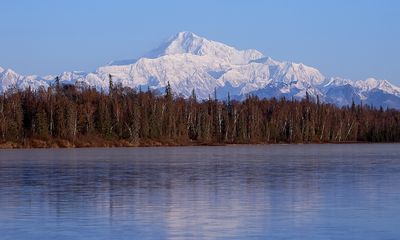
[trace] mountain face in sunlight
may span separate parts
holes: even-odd
[[[163,90],[169,81],[175,94],[188,97],[195,91],[198,99],[206,99],[216,91],[218,99],[225,99],[229,93],[234,98],[239,100],[244,99],[246,95],[254,95],[264,98],[280,97],[300,99],[308,96],[314,99],[318,98],[322,101],[335,104],[339,106],[349,105],[353,102],[400,109],[400,88],[385,80],[370,79],[356,81],[340,78],[332,78],[324,76],[319,70],[299,63],[277,61],[256,50],[239,50],[219,42],[209,40],[190,32],[180,32],[153,50],[138,59],[112,61],[108,65],[100,67],[94,72],[89,73],[81,72],[65,72],[60,75],[60,81],[64,84],[78,84],[93,87],[99,90],[108,90],[109,76],[111,74],[115,83],[120,83],[124,86],[135,88]],[[30,88],[48,87],[54,82],[55,76],[23,76],[9,69],[0,69],[0,91],[4,92],[11,88]]]

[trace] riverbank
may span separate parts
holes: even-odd
[[[228,144],[220,143],[205,142],[193,141],[171,140],[156,140],[148,139],[142,140],[135,142],[124,140],[109,140],[98,138],[88,137],[84,137],[74,141],[70,141],[62,139],[53,139],[49,140],[37,139],[32,139],[26,140],[22,142],[14,142],[8,141],[4,142],[0,142],[0,149],[23,149],[46,148],[88,148],[92,147],[101,148],[128,147],[156,147],[179,146],[222,146]]]
[[[357,142],[353,141],[331,142],[260,142],[238,143],[221,143],[207,142],[193,141],[171,140],[163,140],[165,141],[147,139],[136,142],[133,142],[125,140],[107,140],[99,138],[89,138],[85,137],[75,141],[70,141],[62,139],[42,140],[44,139],[34,139],[26,140],[20,143],[8,141],[6,142],[0,142],[0,149],[24,149],[47,148],[107,148],[130,147],[165,147],[172,146],[170,147],[189,146],[224,146],[247,145],[255,145],[278,144],[366,144],[381,143],[379,142]]]

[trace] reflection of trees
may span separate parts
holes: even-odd
[[[140,228],[144,226],[160,225],[171,238],[185,238],[186,234],[195,234],[209,238],[230,235],[239,235],[245,231],[254,235],[261,234],[261,230],[270,228],[287,220],[291,225],[302,226],[318,217],[320,211],[330,200],[331,195],[347,191],[346,184],[359,191],[368,185],[376,176],[371,176],[371,170],[384,167],[370,161],[351,162],[345,155],[329,161],[329,151],[316,154],[303,151],[291,152],[283,156],[277,153],[294,147],[275,146],[250,148],[236,146],[231,148],[178,148],[139,150],[120,149],[112,150],[97,150],[95,160],[90,160],[91,152],[84,151],[71,158],[61,149],[59,159],[47,158],[34,161],[0,161],[0,205],[6,206],[14,205],[15,210],[19,206],[34,203],[48,214],[60,217],[67,217],[81,214],[97,216],[115,224],[127,224]]]

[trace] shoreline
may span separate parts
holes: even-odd
[[[99,142],[97,138],[92,141],[85,141],[73,142],[61,139],[48,141],[36,139],[32,139],[24,143],[18,143],[9,141],[0,143],[0,150],[25,149],[66,149],[89,148],[135,148],[158,147],[188,147],[192,146],[217,147],[225,146],[226,147],[253,145],[305,145],[314,144],[318,145],[335,144],[399,144],[400,142],[376,142],[354,141],[330,142],[267,142],[235,143],[222,143],[204,142],[190,141],[192,142],[184,141],[177,141],[169,140],[163,141],[149,140],[145,140],[135,143],[124,140],[108,140]]]

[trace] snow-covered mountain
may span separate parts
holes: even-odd
[[[193,88],[200,99],[207,99],[216,89],[218,98],[225,99],[228,92],[237,99],[242,99],[249,94],[269,98],[273,97],[302,98],[308,93],[311,97],[319,97],[321,101],[329,102],[341,106],[350,104],[353,100],[357,103],[361,102],[373,105],[400,109],[400,88],[384,80],[377,80],[372,78],[362,81],[355,81],[339,78],[327,78],[316,69],[300,63],[280,62],[265,56],[257,50],[238,50],[222,43],[206,39],[189,32],[182,32],[177,34],[158,47],[138,59],[113,61],[91,73],[79,72],[65,72],[60,75],[61,82],[67,84],[81,84],[107,90],[109,73],[113,76],[114,82],[120,83],[124,86],[157,89],[163,89],[169,81],[175,93],[186,97],[190,96]],[[0,92],[14,87],[19,88],[49,86],[54,80],[55,76],[22,76],[11,70],[0,69]]]

